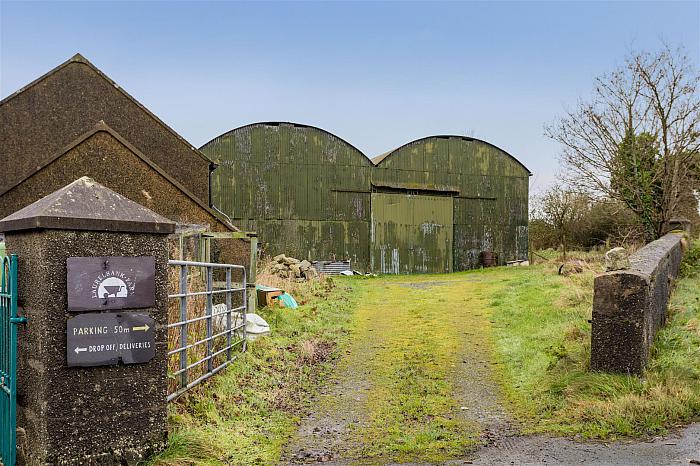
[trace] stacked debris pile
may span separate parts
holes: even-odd
[[[318,278],[319,274],[309,261],[305,260],[300,260],[281,254],[274,257],[271,272],[275,275],[281,278],[287,278],[303,280],[310,280]]]

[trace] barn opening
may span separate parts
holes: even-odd
[[[394,274],[407,273],[447,273],[453,271],[453,196],[456,191],[448,190],[443,191],[432,190],[428,187],[410,189],[378,184],[373,184],[371,198],[370,269],[378,273]]]

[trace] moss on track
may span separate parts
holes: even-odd
[[[494,269],[457,274],[391,277],[353,280],[357,305],[353,320],[354,333],[349,353],[345,355],[336,374],[338,382],[319,402],[316,412],[303,424],[298,436],[290,445],[288,459],[296,462],[359,460],[380,463],[388,461],[440,461],[464,456],[481,444],[483,431],[507,428],[507,416],[501,406],[498,387],[491,374],[490,294],[502,288],[501,277],[509,272]]]
[[[156,464],[261,464],[323,462],[330,464],[384,464],[395,462],[434,463],[471,456],[476,448],[500,435],[511,436],[522,426],[525,431],[551,433],[588,438],[640,437],[665,433],[668,429],[697,419],[700,414],[700,282],[699,265],[685,266],[688,271],[673,295],[668,326],[659,333],[645,379],[589,373],[586,368],[589,353],[592,282],[595,270],[571,277],[559,277],[554,266],[499,268],[445,275],[339,279],[340,286],[329,295],[321,294],[295,312],[268,311],[274,335],[251,345],[251,351],[237,363],[173,407],[171,447],[152,461]],[[334,354],[341,356],[332,372],[329,357],[312,362],[303,348],[308,343],[319,348],[337,344]],[[518,417],[515,429],[509,412]]]

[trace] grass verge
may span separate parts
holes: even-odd
[[[248,351],[233,364],[212,379],[184,395],[176,402],[170,405],[170,436],[168,449],[148,461],[152,465],[259,465],[275,464],[279,459],[282,446],[295,430],[299,418],[308,407],[309,398],[316,392],[319,382],[328,372],[335,357],[346,340],[352,316],[353,301],[348,287],[335,285],[334,280],[327,280],[303,290],[305,304],[296,310],[273,308],[258,311],[271,325],[272,335],[249,343]]]
[[[171,406],[170,448],[150,461],[153,465],[199,464],[275,464],[321,380],[328,374],[334,356],[347,345],[349,328],[354,330],[351,348],[343,363],[361,368],[369,388],[362,409],[366,416],[351,435],[351,454],[367,463],[387,460],[436,462],[465,455],[479,443],[479,426],[460,416],[454,381],[460,356],[469,350],[489,360],[513,408],[526,422],[527,430],[594,438],[658,435],[675,426],[697,419],[700,412],[700,252],[697,248],[688,254],[670,305],[668,325],[659,332],[645,378],[589,373],[591,301],[594,275],[602,268],[596,256],[583,257],[590,266],[582,273],[560,277],[554,262],[527,267],[500,268],[446,275],[339,280],[340,286],[294,291],[304,304],[296,311],[269,309],[260,312],[272,324],[273,336],[252,343],[249,352],[227,370]],[[347,395],[348,403],[357,403],[354,392]],[[334,409],[344,409],[334,398]]]
[[[549,432],[574,436],[605,439],[663,434],[673,427],[696,420],[700,415],[700,294],[699,254],[697,245],[687,256],[682,268],[684,274],[678,281],[670,303],[668,323],[657,335],[648,368],[643,378],[589,372],[590,342],[590,325],[593,282],[597,266],[586,272],[568,277],[557,276],[553,266],[541,265],[530,268],[530,273],[513,273],[509,289],[495,292],[491,301],[496,357],[501,361],[500,374],[506,393],[516,404],[521,415],[530,421],[528,429],[534,432]]]

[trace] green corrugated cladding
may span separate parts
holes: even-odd
[[[319,129],[291,124],[255,124],[236,129],[217,138],[205,145],[202,150],[220,164],[212,175],[212,201],[215,206],[229,216],[238,227],[257,232],[267,252],[271,254],[283,253],[302,259],[340,260],[348,258],[365,270],[369,262],[370,174],[372,163],[358,150],[339,138]]]
[[[202,152],[220,164],[211,177],[212,202],[241,228],[257,231],[269,254],[283,253],[312,260],[351,259],[356,269],[365,270],[371,269],[371,255],[383,245],[371,245],[371,192],[390,191],[390,186],[407,188],[414,195],[445,195],[452,201],[452,268],[459,271],[479,266],[479,254],[485,250],[496,251],[500,262],[527,258],[528,170],[507,153],[485,142],[458,136],[436,136],[414,141],[395,150],[376,165],[349,143],[321,129],[288,123],[258,123],[233,130],[214,139],[201,148]],[[410,266],[399,272],[420,272],[420,266]],[[416,242],[414,230],[404,238]]]
[[[371,244],[370,268],[379,273],[399,274],[404,273],[444,273],[453,271],[453,202],[452,197],[387,193],[378,192],[371,195],[372,205]]]
[[[515,159],[503,151],[485,142],[468,138],[435,136],[415,141],[399,148],[384,158],[373,172],[373,182],[402,183],[431,186],[438,190],[458,189],[460,193],[453,197],[454,220],[453,244],[454,260],[453,265],[455,271],[479,267],[479,256],[482,251],[496,251],[500,263],[515,260],[526,260],[528,251],[528,201],[529,171]]]

